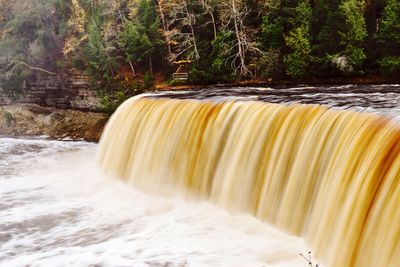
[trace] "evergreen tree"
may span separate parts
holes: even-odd
[[[101,29],[101,22],[94,17],[93,17],[87,27],[87,42],[84,48],[85,61],[87,69],[92,78],[98,81],[99,79],[101,81],[111,79],[116,76],[115,71],[118,65],[115,55],[112,53],[114,49],[112,43],[109,42],[103,37]]]
[[[340,38],[340,44],[342,47],[341,55],[343,55],[347,61],[347,65],[343,70],[352,72],[355,71],[359,71],[366,57],[363,47],[363,41],[367,36],[366,25],[365,20],[363,14],[363,3],[358,0],[345,0],[339,7],[340,13],[343,19],[344,23],[339,33]]]
[[[216,39],[212,43],[212,52],[211,56],[212,58],[211,67],[208,68],[212,73],[214,77],[217,77],[217,81],[228,82],[232,80],[234,75],[234,70],[233,65],[228,63],[228,59],[234,56],[234,52],[231,47],[232,41],[233,43],[235,37],[233,32],[229,31],[223,31],[218,34]]]
[[[393,74],[400,74],[400,2],[397,0],[388,0],[385,8],[383,12],[379,30],[376,36],[380,45],[380,49],[382,53],[382,59],[380,60],[380,64],[381,68],[384,73]]]
[[[254,74],[268,79],[286,76],[297,78],[313,75],[329,78],[344,75],[381,72],[395,75],[400,73],[400,4],[398,0],[271,0],[267,1],[247,0],[135,0],[68,0],[0,0],[0,88],[13,92],[24,87],[24,82],[36,71],[51,73],[57,72],[58,66],[72,65],[88,72],[100,87],[115,89],[122,87],[128,91],[137,71],[143,73],[154,69],[169,72],[165,62],[191,58],[189,74],[190,81],[197,83],[228,82],[237,79],[254,78]],[[134,75],[125,75],[128,66]]]
[[[285,28],[285,15],[282,11],[282,2],[278,0],[276,1],[272,1],[268,7],[266,13],[262,19],[260,40],[264,51],[266,51],[264,55],[260,58],[259,67],[259,72],[263,78],[270,78],[274,76],[281,76],[284,71],[282,67],[283,63],[282,53],[282,49],[285,44],[284,36]]]
[[[339,31],[340,16],[338,8],[341,0],[320,0],[315,3],[313,15],[312,33],[314,40],[315,47],[313,50],[315,51],[315,55],[322,60],[323,62],[327,54],[333,54],[337,53],[339,38],[338,29]]]
[[[282,47],[284,43],[284,39],[283,35],[284,29],[284,18],[277,12],[277,13],[273,14],[275,13],[268,14],[263,17],[261,38],[263,45],[266,49],[277,49]]]
[[[60,55],[62,47],[62,41],[64,33],[63,20],[64,14],[68,14],[68,9],[61,0],[35,0],[29,1],[15,0],[3,4],[4,12],[0,12],[0,87],[8,91],[12,95],[21,91],[25,80],[35,71],[50,73],[57,67],[54,64],[55,58]]]
[[[315,7],[312,34],[314,36],[315,65],[314,69],[316,69],[318,74],[323,74],[331,76],[341,73],[351,73],[360,70],[363,63],[366,58],[363,48],[363,42],[367,35],[365,20],[363,15],[364,7],[364,2],[361,0],[320,0]]]
[[[307,72],[308,67],[311,60],[311,51],[310,30],[312,15],[312,10],[310,5],[307,0],[301,0],[297,6],[293,10],[293,18],[289,18],[288,20],[292,28],[289,32],[285,37],[285,41],[286,45],[290,50],[289,54],[284,55],[284,61],[286,69],[287,74],[292,77],[299,77],[304,76]]]
[[[133,63],[137,63],[148,62],[150,72],[153,73],[153,62],[156,57],[161,55],[162,52],[163,42],[159,32],[160,22],[158,15],[153,2],[149,0],[140,0],[137,12],[133,18],[131,19],[124,18],[121,31],[119,34],[119,44],[128,62],[129,62],[133,72],[134,72]]]

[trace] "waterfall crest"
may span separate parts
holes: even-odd
[[[106,172],[146,190],[156,187],[180,189],[193,196],[208,199],[228,209],[251,213],[258,218],[306,239],[321,261],[329,266],[354,267],[400,266],[400,141],[400,126],[395,122],[377,115],[327,109],[316,105],[286,105],[239,101],[214,102],[143,97],[130,99],[121,106],[110,120],[101,139],[98,160]]]

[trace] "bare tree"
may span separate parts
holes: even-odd
[[[163,34],[166,40],[165,39],[166,43],[168,52],[168,59],[171,55],[172,53],[171,44],[171,40],[170,42],[169,37],[166,33],[168,32],[168,27],[167,14],[165,14],[166,10],[165,12],[166,7],[165,4],[165,0],[159,0],[157,1],[158,13],[159,13],[162,24],[163,30]]]
[[[256,40],[255,31],[249,27],[245,27],[245,20],[249,13],[248,7],[246,5],[245,1],[241,0],[230,0],[226,2],[222,1],[221,4],[221,13],[222,29],[225,31],[229,31],[233,32],[235,37],[231,47],[234,51],[231,56],[227,59],[230,63],[235,72],[242,76],[246,76],[251,74],[246,58],[255,55],[260,55],[264,53],[259,48],[258,42]]]
[[[217,37],[217,28],[216,21],[214,13],[215,13],[215,9],[217,6],[217,2],[214,0],[200,0],[201,5],[202,5],[206,12],[210,17],[211,19],[211,23],[213,27],[214,39],[214,41]]]
[[[170,61],[174,61],[178,59],[181,55],[186,55],[188,59],[193,59],[197,60],[200,59],[196,37],[195,27],[196,23],[196,17],[192,10],[190,6],[190,0],[166,0],[164,6],[168,13],[168,18],[165,35],[166,39],[170,43],[172,47],[171,52],[169,59]]]

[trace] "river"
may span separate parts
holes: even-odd
[[[239,266],[276,267],[309,266],[299,254],[309,251],[307,244],[300,238],[292,236],[256,219],[250,215],[230,213],[207,202],[184,199],[178,194],[174,197],[165,197],[138,192],[133,187],[118,180],[108,178],[100,171],[95,161],[97,145],[92,143],[50,140],[45,137],[30,139],[0,137],[0,266],[155,266]],[[321,104],[341,109],[351,109],[382,114],[398,120],[400,116],[400,89],[395,86],[389,86],[383,91],[378,88],[360,92],[343,87],[340,93],[334,91],[316,92],[309,88],[291,88],[284,91],[257,88],[242,90],[237,89],[207,90],[197,92],[159,93],[155,97],[193,98],[225,100],[234,98],[244,100],[258,100],[271,102],[306,103]]]
[[[97,145],[83,142],[67,142],[42,139],[12,139],[2,137],[0,144],[0,266],[127,266],[260,266],[307,266],[306,262],[298,254],[307,251],[307,247],[301,239],[290,236],[247,215],[231,214],[210,204],[146,195],[136,191],[132,187],[121,182],[104,177],[94,161]]]

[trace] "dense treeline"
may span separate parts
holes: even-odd
[[[151,86],[154,73],[161,73],[168,78],[175,68],[173,62],[184,60],[190,61],[189,70],[189,79],[191,83],[231,82],[240,79],[256,79],[267,80],[271,78],[298,79],[369,75],[391,75],[395,77],[400,74],[400,2],[396,0],[179,0],[29,0],[0,0],[0,87],[11,92],[17,92],[33,71],[56,72],[66,66],[73,66],[87,72],[106,96],[109,92],[119,90],[120,98]]]

